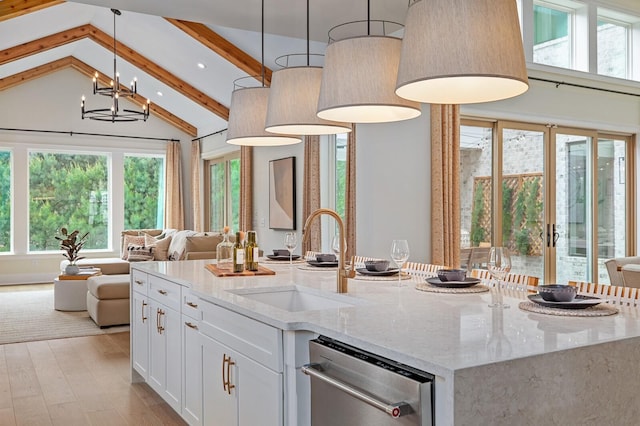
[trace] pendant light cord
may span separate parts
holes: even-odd
[[[262,87],[265,87],[265,78],[264,55],[264,0],[262,0],[261,19],[261,73]]]
[[[114,52],[113,69],[113,77],[115,80],[117,72],[116,61],[116,10],[112,8],[113,16],[113,28],[114,26],[113,35],[113,48]],[[115,81],[114,79],[114,83],[115,85]]]
[[[309,0],[307,0],[306,20],[307,30],[306,28],[307,44],[306,42],[307,53],[306,57],[307,61],[307,67],[311,66],[310,65],[310,58],[309,60],[310,52],[310,44],[309,39],[310,41],[309,22]]]
[[[370,36],[370,0],[367,0],[367,35]]]

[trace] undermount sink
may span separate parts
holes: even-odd
[[[328,294],[306,287],[293,285],[284,287],[270,288],[258,288],[229,290],[231,293],[290,312],[335,309],[355,306],[363,301],[350,297],[337,294]]]

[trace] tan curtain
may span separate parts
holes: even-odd
[[[440,105],[432,104],[431,109],[431,209],[432,220],[431,238],[432,256],[431,263],[456,267],[460,267],[460,185],[459,181],[460,145],[459,126],[460,128],[459,105]]]
[[[180,142],[169,142],[167,146],[166,157],[166,168],[165,183],[166,187],[165,204],[165,227],[181,230],[184,229],[184,214],[182,190],[181,167],[181,149]]]
[[[252,173],[253,148],[248,146],[241,146],[240,164],[240,218],[239,222],[240,230],[247,231],[253,229],[252,206],[252,199],[253,195],[252,186],[252,181],[253,171]]]
[[[356,165],[356,126],[354,123],[352,132],[348,133],[347,146],[346,168],[345,199],[345,221],[347,249],[347,260],[356,254]]]
[[[193,211],[193,231],[202,232],[202,221],[200,185],[201,181],[201,149],[200,140],[192,141],[191,152],[191,167],[192,171],[191,182],[192,201]]]
[[[320,151],[319,136],[305,136],[304,161],[303,205],[302,217],[304,222],[312,212],[321,207],[320,178]],[[321,221],[316,219],[311,225],[308,231],[310,234],[302,247],[303,254],[310,250],[315,251],[321,251]]]

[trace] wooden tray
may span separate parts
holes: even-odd
[[[236,273],[228,270],[222,270],[218,269],[217,265],[213,264],[208,264],[204,267],[218,277],[246,276],[271,275],[275,275],[275,271],[267,268],[260,265],[258,267],[258,271],[248,271],[246,270],[240,273]]]

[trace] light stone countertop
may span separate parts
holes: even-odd
[[[451,377],[459,370],[624,339],[640,337],[640,309],[622,308],[620,314],[604,317],[587,318],[559,317],[526,312],[519,309],[518,304],[524,298],[504,297],[509,309],[488,308],[491,298],[490,292],[474,294],[438,294],[415,290],[415,282],[403,280],[404,287],[398,288],[397,281],[369,281],[349,279],[349,292],[345,295],[336,295],[336,271],[308,271],[299,269],[296,265],[266,265],[277,272],[275,276],[217,278],[204,267],[210,260],[175,262],[148,262],[132,264],[132,268],[164,277],[191,288],[192,293],[205,300],[284,330],[306,330],[329,336],[361,348],[446,378]],[[353,302],[352,307],[316,311],[288,312],[232,293],[227,290],[266,288],[288,286],[293,284],[309,287],[339,300]]]

